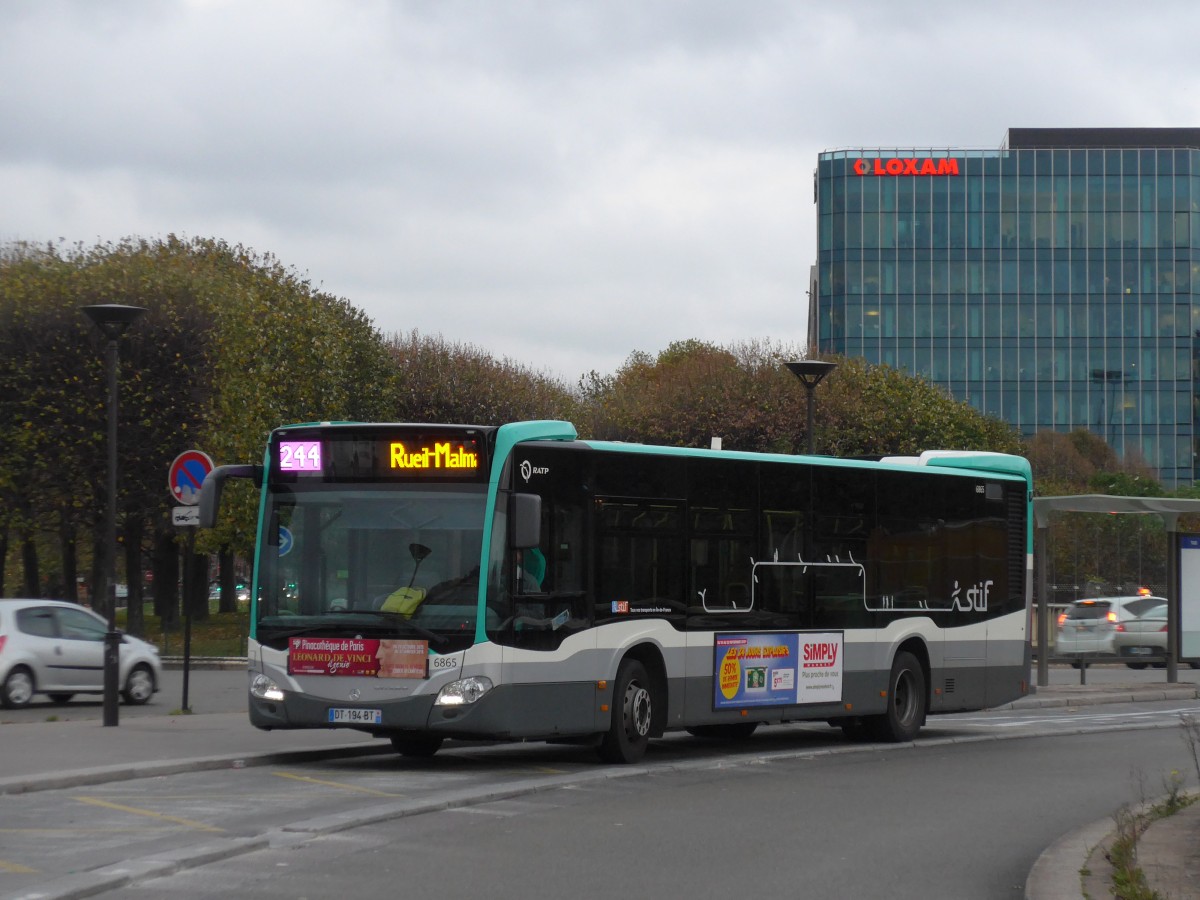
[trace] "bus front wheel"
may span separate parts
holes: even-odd
[[[926,696],[924,672],[917,658],[910,653],[903,651],[896,655],[890,674],[888,689],[887,710],[884,714],[871,717],[869,725],[875,740],[892,743],[908,742],[915,739],[925,719]]]
[[[644,755],[648,745],[652,721],[652,700],[649,677],[644,666],[638,660],[626,659],[620,665],[615,683],[611,711],[611,726],[604,736],[599,747],[599,755],[605,762],[621,764],[638,762]]]

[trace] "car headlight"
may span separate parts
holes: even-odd
[[[284,698],[284,693],[273,680],[262,674],[258,674],[253,679],[251,683],[250,690],[251,694],[260,699],[275,701],[282,701]]]
[[[449,683],[440,690],[435,700],[435,706],[457,706],[473,704],[483,697],[493,686],[491,679],[485,676],[474,676]]]

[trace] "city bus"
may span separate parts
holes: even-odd
[[[223,484],[230,478],[251,478],[261,488],[248,644],[250,722],[261,729],[348,728],[387,738],[401,755],[430,757],[447,739],[566,742],[593,746],[605,762],[630,763],[643,758],[650,740],[679,729],[712,741],[748,738],[759,726],[807,720],[823,721],[856,741],[912,742],[929,714],[979,709],[1010,702],[1028,691],[1032,555],[1031,468],[1022,457],[987,452],[933,451],[914,457],[861,460],[581,440],[568,422],[532,421],[484,427],[425,424],[302,423],[272,431],[262,464],[218,466],[202,484],[200,525],[216,523]]]

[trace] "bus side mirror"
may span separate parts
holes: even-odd
[[[526,549],[540,546],[541,506],[542,498],[537,494],[517,493],[511,496],[510,512],[512,521],[513,547],[517,549]]]
[[[199,528],[215,528],[219,507],[221,494],[225,480],[232,477],[252,479],[257,486],[262,484],[262,467],[254,465],[226,465],[217,467],[208,473],[201,484],[199,503]]]

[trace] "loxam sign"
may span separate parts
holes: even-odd
[[[872,160],[860,159],[854,161],[853,168],[855,173],[861,176],[871,175],[880,176],[959,176],[958,159],[944,159],[894,158]]]

